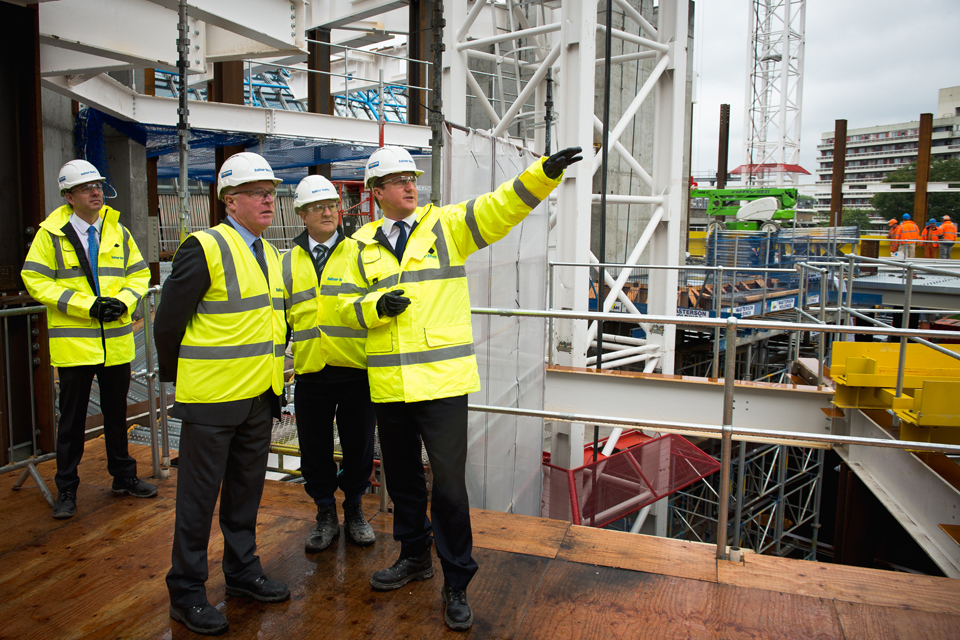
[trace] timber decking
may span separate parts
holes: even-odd
[[[475,554],[481,569],[468,589],[476,624],[466,634],[448,631],[443,622],[440,565],[435,578],[383,594],[369,589],[369,574],[395,561],[398,545],[391,539],[392,516],[379,510],[379,500],[371,495],[363,507],[379,538],[374,546],[363,550],[340,539],[324,553],[305,555],[301,543],[314,522],[315,509],[301,486],[267,481],[259,517],[257,549],[267,574],[290,585],[291,601],[272,605],[225,596],[221,570],[222,538],[215,519],[211,536],[208,597],[231,621],[226,638],[427,638],[452,637],[542,639],[725,638],[928,639],[960,637],[960,581],[745,554],[743,562],[716,562],[713,546],[580,527],[553,520],[473,510]],[[77,517],[57,522],[30,479],[22,491],[10,491],[19,473],[0,475],[0,638],[197,638],[169,617],[164,575],[169,567],[177,472],[162,482],[158,499],[115,498],[111,493],[102,440],[88,441],[81,474]],[[149,449],[131,444],[143,475],[149,472]],[[53,489],[54,462],[40,464],[39,471]]]

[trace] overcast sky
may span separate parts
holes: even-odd
[[[922,112],[936,113],[939,88],[960,85],[960,0],[812,0],[807,2],[800,154],[800,165],[814,175],[816,148],[822,133],[833,130],[835,119],[847,119],[849,129],[917,120]],[[694,59],[696,105],[693,126],[692,168],[694,175],[716,171],[720,103],[731,104],[729,169],[743,164],[744,107],[747,65],[748,0],[699,0],[696,4]],[[816,176],[803,176],[800,184],[814,182]]]

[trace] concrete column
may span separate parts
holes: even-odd
[[[120,221],[131,233],[139,249],[145,255],[148,244],[147,230],[148,226],[147,175],[146,148],[105,124],[104,129],[105,143],[112,183],[117,192],[117,198],[106,201],[108,205],[120,212]]]

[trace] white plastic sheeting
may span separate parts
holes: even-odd
[[[470,413],[467,483],[471,507],[540,516],[543,425],[540,419],[474,412]],[[546,344],[545,320],[536,318],[529,319],[473,316],[473,331],[482,387],[481,391],[470,396],[470,404],[543,409]],[[466,265],[472,306],[503,308],[545,308],[548,222],[548,206],[545,201],[506,237],[470,256]],[[482,132],[466,132],[456,129],[445,133],[443,155],[443,203],[462,202],[489,192],[505,181],[512,180],[536,159],[531,153],[501,139],[495,139]]]

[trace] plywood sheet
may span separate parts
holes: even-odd
[[[562,560],[580,562],[712,582],[716,582],[715,546],[691,542],[571,525],[557,558]]]
[[[841,602],[836,602],[837,615],[846,640],[954,640],[960,636],[960,616],[941,614],[919,614],[914,611],[898,608],[863,605]]]
[[[511,552],[549,558],[555,558],[570,526],[568,522],[528,516],[503,513],[471,508],[471,520],[475,547]]]
[[[551,563],[516,637],[520,639],[631,640],[648,638],[685,640],[690,638],[759,639],[784,638],[838,640],[843,638],[830,600],[731,587],[704,582],[556,560]]]
[[[718,562],[718,579],[725,584],[803,595],[824,597],[846,602],[894,607],[902,607],[926,612],[954,614],[960,611],[960,580],[925,576],[830,564],[778,558],[746,553],[744,563],[722,561]]]

